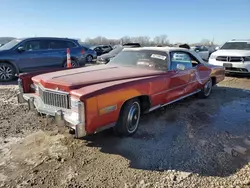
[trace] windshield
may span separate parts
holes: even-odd
[[[221,48],[222,49],[227,49],[231,50],[229,49],[236,50],[250,50],[250,42],[228,42],[224,44]]]
[[[126,51],[122,51],[109,62],[110,65],[129,66],[145,68],[157,70],[161,70],[165,71],[168,70],[167,56],[166,52],[154,50],[142,50],[138,51],[134,50],[124,50]]]
[[[8,50],[12,48],[22,41],[22,40],[19,39],[15,39],[11,41],[0,47],[0,50]]]

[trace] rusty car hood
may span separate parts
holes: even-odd
[[[160,75],[164,74],[164,72],[160,71],[131,67],[114,66],[108,65],[99,65],[95,66],[92,66],[80,68],[59,71],[42,74],[32,77],[33,82],[40,84],[45,88],[62,90],[63,91],[68,91],[90,85],[103,83],[128,79],[139,78]]]

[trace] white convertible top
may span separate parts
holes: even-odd
[[[121,51],[136,51],[147,50],[151,50],[160,51],[168,53],[172,51],[180,51],[187,52],[191,54],[202,63],[207,63],[203,61],[205,60],[201,60],[203,59],[199,56],[199,54],[192,50],[186,49],[187,48],[173,47],[136,47],[134,48],[125,48]]]

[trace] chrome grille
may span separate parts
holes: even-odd
[[[61,92],[51,90],[47,90],[42,88],[39,85],[39,94],[44,103],[45,104],[53,106],[62,108],[66,108],[69,109],[69,94]]]
[[[219,56],[215,59],[218,61],[234,62],[242,62],[242,60],[245,60],[241,57],[227,56]]]

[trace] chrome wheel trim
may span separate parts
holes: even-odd
[[[0,65],[0,79],[3,80],[7,80],[11,79],[13,72],[12,68],[10,66],[6,65]]]
[[[71,61],[72,68],[73,67],[78,67],[78,63],[75,61]]]
[[[212,88],[212,81],[210,80],[205,84],[204,89],[204,94],[206,97],[210,95]]]
[[[140,106],[138,102],[134,102],[130,108],[128,115],[127,121],[126,126],[127,124],[127,130],[129,133],[133,133],[137,128],[139,123],[140,117]]]
[[[71,66],[74,67],[78,67],[78,63],[76,61],[72,60],[71,61]],[[64,65],[64,68],[67,68],[67,60]]]

